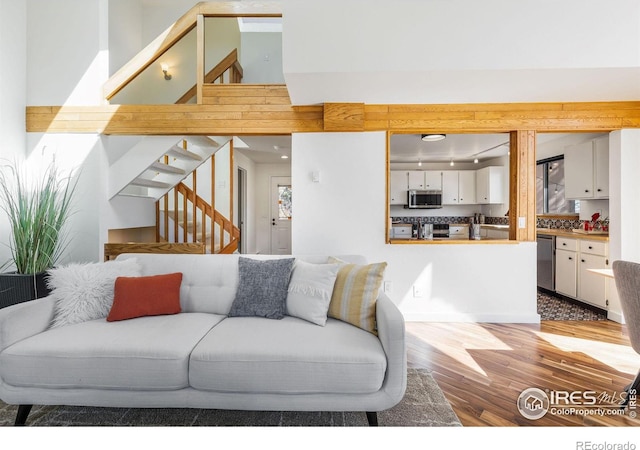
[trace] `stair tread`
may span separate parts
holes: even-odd
[[[148,169],[151,170],[167,174],[173,174],[184,175],[187,173],[183,169],[169,165],[159,162],[154,162]]]
[[[171,186],[170,184],[163,182],[153,180],[144,178],[135,178],[130,184],[132,185],[145,187],[156,188],[170,188]]]
[[[169,149],[166,154],[173,157],[180,159],[184,159],[198,161],[202,161],[203,158],[197,154],[181,148],[175,145]]]

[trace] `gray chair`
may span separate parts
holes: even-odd
[[[632,348],[640,355],[640,264],[627,261],[617,260],[612,263],[615,281],[629,335]],[[640,387],[640,370],[634,380],[629,386],[625,387],[626,398],[622,406],[627,404],[630,395],[637,395]]]

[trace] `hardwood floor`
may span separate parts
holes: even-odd
[[[544,321],[540,324],[434,323],[407,322],[408,366],[429,369],[464,426],[639,426],[640,419],[631,417],[628,409],[622,416],[600,416],[592,414],[553,414],[549,412],[538,420],[527,419],[518,411],[517,400],[521,392],[528,388],[538,388],[544,391],[595,391],[598,396],[605,394],[615,397],[632,381],[640,366],[640,356],[630,347],[626,327],[612,321]],[[601,408],[612,411],[620,408]]]

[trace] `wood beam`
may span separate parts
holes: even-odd
[[[324,103],[324,131],[364,131],[365,116],[364,111],[365,107],[364,103]]]
[[[358,115],[359,104],[340,104],[292,106],[286,86],[241,84],[228,85],[204,84],[203,89],[203,105],[161,105],[44,106],[26,107],[27,132],[129,134],[156,135],[179,134],[289,134],[294,132],[351,131],[389,131],[395,133],[425,133],[429,132],[462,133],[506,133],[515,130],[535,130],[539,132],[606,132],[624,128],[640,128],[640,102],[549,103],[515,104],[434,105],[364,105],[364,129]],[[340,117],[351,119],[340,122]]]
[[[524,242],[534,242],[536,238],[536,229],[537,225],[536,216],[536,180],[535,176],[536,166],[536,132],[528,129],[510,132],[510,177],[509,181],[510,193],[509,212],[510,234],[509,239]]]

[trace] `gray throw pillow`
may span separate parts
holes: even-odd
[[[282,319],[286,312],[286,302],[290,278],[295,258],[289,258],[269,260],[256,260],[240,257],[238,262],[239,272],[239,283],[237,292],[229,313],[229,317],[249,316],[255,316],[273,319]]]

